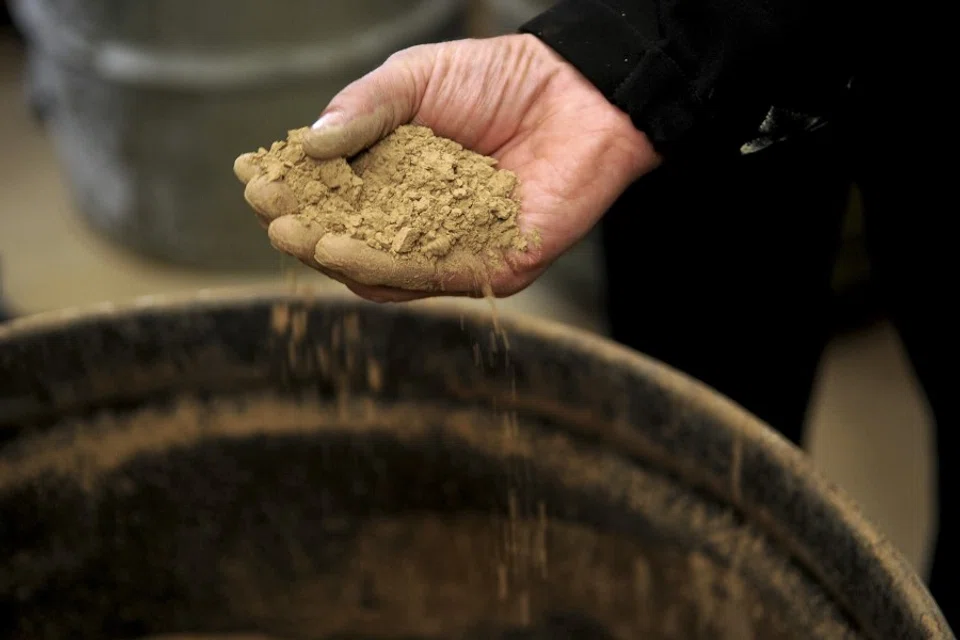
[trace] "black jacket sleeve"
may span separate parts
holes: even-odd
[[[663,154],[711,145],[740,148],[770,130],[772,113],[791,114],[808,124],[821,121],[839,107],[855,69],[854,53],[860,45],[851,18],[855,13],[854,0],[564,0],[520,29],[540,38],[581,71],[613,103],[625,111]]]

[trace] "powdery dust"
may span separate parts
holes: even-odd
[[[489,263],[498,264],[506,251],[525,251],[530,244],[517,225],[520,204],[514,196],[519,180],[512,172],[496,169],[496,160],[465,149],[457,143],[437,136],[427,127],[405,125],[351,162],[343,158],[320,162],[306,155],[302,142],[305,129],[289,131],[288,138],[256,153],[252,159],[269,181],[282,181],[290,187],[299,202],[299,210],[295,215],[326,232],[347,235],[401,259],[433,263],[458,252],[483,257]]]

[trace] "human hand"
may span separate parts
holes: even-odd
[[[631,182],[655,168],[660,160],[646,136],[634,128],[628,116],[610,103],[585,77],[534,36],[520,35],[481,40],[468,40],[414,47],[393,55],[383,66],[347,87],[335,97],[303,142],[307,153],[320,160],[352,156],[369,147],[404,123],[422,124],[476,152],[496,158],[501,168],[513,171],[519,176],[521,209],[518,221],[523,233],[536,233],[540,240],[525,251],[508,253],[501,264],[486,274],[488,288],[499,297],[509,296],[527,287],[561,255],[584,237]],[[361,297],[382,302],[407,301],[434,295],[481,295],[476,274],[458,273],[402,261],[345,236],[318,236],[290,215],[297,205],[277,182],[269,193],[250,194],[250,184],[257,170],[242,156],[236,164],[237,175],[248,184],[247,197],[267,225],[274,246],[342,282]]]

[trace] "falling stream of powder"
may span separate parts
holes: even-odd
[[[496,263],[506,250],[526,250],[527,242],[516,223],[520,205],[514,198],[518,180],[512,173],[496,169],[496,161],[464,149],[460,144],[438,137],[424,127],[404,126],[352,162],[342,159],[320,163],[306,156],[302,143],[303,130],[291,131],[287,139],[259,151],[254,158],[260,171],[270,181],[284,181],[298,200],[298,216],[329,233],[347,234],[399,259],[440,260],[457,251],[466,251]],[[507,457],[505,498],[508,505],[499,567],[501,599],[529,599],[528,591],[535,576],[545,581],[548,575],[546,549],[547,506],[536,499],[528,461],[522,456]],[[491,306],[492,322],[489,345],[474,345],[477,366],[484,366],[483,352],[487,349],[491,364],[501,361],[515,391],[515,376],[509,357],[509,340],[499,321],[497,307],[488,283],[481,283]],[[518,421],[515,409],[500,408],[504,448],[509,452],[517,436]]]
[[[510,455],[516,450],[519,436],[519,419],[517,409],[516,373],[510,358],[510,346],[508,334],[501,323],[495,299],[489,289],[485,291],[491,307],[491,325],[489,355],[491,364],[496,364],[498,353],[501,349],[504,372],[511,386],[511,396],[509,406],[499,411],[498,419],[502,422],[506,482],[507,518],[501,525],[503,539],[502,554],[498,561],[498,596],[505,603],[515,599],[519,603],[523,624],[531,624],[530,595],[540,581],[546,582],[549,576],[546,540],[549,523],[546,504],[537,498],[529,457],[522,455]],[[477,344],[474,353],[481,354],[484,348]],[[478,361],[478,366],[483,366],[482,356]]]

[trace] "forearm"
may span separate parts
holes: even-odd
[[[839,104],[854,68],[855,41],[850,31],[853,0],[565,0],[524,26],[523,30],[536,35],[579,69],[665,153],[705,145],[738,146],[756,137],[761,124],[773,107],[825,117]]]

